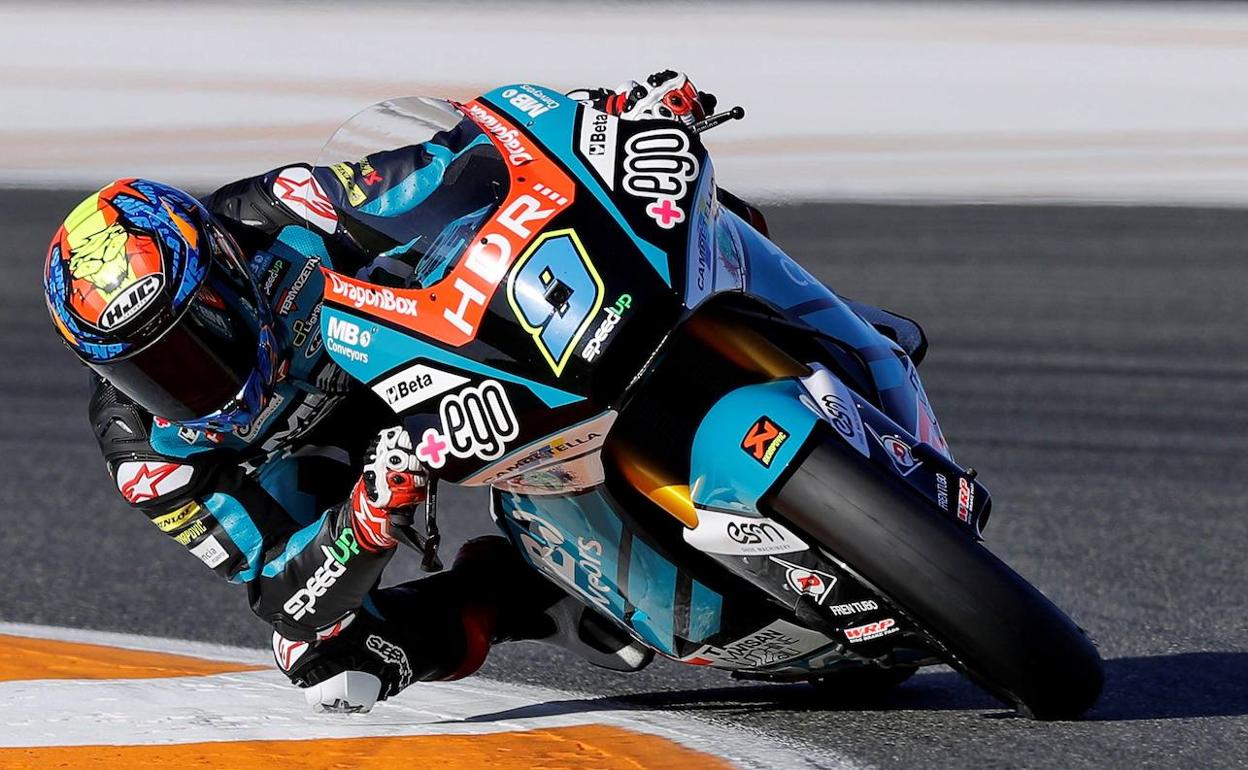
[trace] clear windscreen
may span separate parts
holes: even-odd
[[[352,196],[348,229],[373,260],[370,274],[386,276],[386,282],[407,287],[427,287],[439,281],[463,254],[474,235],[506,197],[509,181],[506,162],[486,135],[453,104],[445,100],[425,97],[408,97],[382,101],[358,113],[339,128],[323,148],[315,163],[333,170]],[[376,178],[375,186],[366,188],[360,182]]]

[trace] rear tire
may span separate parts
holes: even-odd
[[[967,532],[908,489],[895,485],[873,464],[836,443],[817,445],[770,501],[769,507],[781,518],[807,532],[939,640],[954,658],[950,662],[998,697],[1038,719],[1074,719],[1096,703],[1103,685],[1102,663],[1095,646],[1086,634],[1047,598],[976,541]]]

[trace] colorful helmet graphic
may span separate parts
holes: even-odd
[[[277,375],[277,351],[270,311],[235,242],[195,198],[175,188],[141,179],[122,179],[89,196],[70,213],[51,241],[43,281],[51,319],[66,343],[82,361],[154,415],[184,424],[218,431],[246,427],[263,407]]]

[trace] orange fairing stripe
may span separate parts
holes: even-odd
[[[186,656],[133,650],[97,645],[66,642],[18,636],[0,635],[0,681],[55,679],[93,680],[102,679],[138,679],[209,675],[259,670],[265,667],[208,660]]]
[[[325,297],[329,302],[346,306],[434,338],[453,346],[462,346],[475,338],[486,307],[514,261],[543,228],[573,201],[575,187],[571,179],[513,124],[475,99],[461,106],[464,113],[488,136],[507,163],[510,179],[508,197],[476,235],[466,255],[434,286],[421,289],[390,289],[359,281],[322,268],[325,273]]]
[[[442,770],[529,770],[537,767],[546,770],[682,770],[731,770],[729,761],[707,755],[659,737],[606,726],[594,725],[472,735],[448,735],[276,741],[219,742],[133,746],[89,746],[0,749],[0,766],[10,770],[43,770],[47,768],[93,768],[99,770],[145,770],[149,768],[181,767],[230,768],[234,770],[271,770],[275,768],[321,769],[362,767],[435,768]]]

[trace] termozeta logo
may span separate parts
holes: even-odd
[[[321,550],[325,556],[325,561],[308,580],[305,586],[296,591],[283,605],[283,609],[296,621],[308,614],[315,614],[315,607],[318,599],[326,593],[346,571],[346,565],[352,556],[359,553],[359,547],[351,530],[347,527],[338,537],[332,546],[322,546]]]

